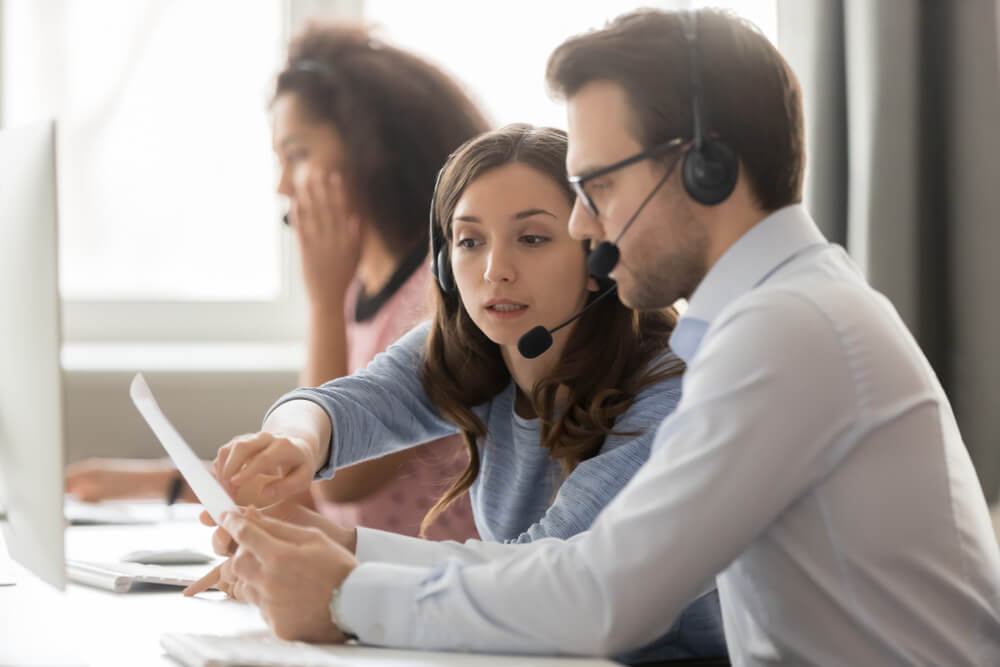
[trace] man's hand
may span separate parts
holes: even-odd
[[[300,526],[318,528],[334,541],[353,554],[356,548],[357,534],[356,529],[347,529],[330,520],[317,512],[302,505],[297,498],[284,500],[259,510],[264,516]],[[228,557],[234,555],[238,546],[226,530],[220,527],[213,533],[212,544],[214,552],[219,555]],[[198,519],[206,526],[216,526],[215,522],[207,512],[203,511]]]
[[[358,564],[353,555],[315,526],[306,527],[269,517],[251,507],[241,514],[226,513],[222,526],[239,546],[231,559],[214,570],[220,588],[232,597],[257,605],[264,619],[279,638],[328,643],[345,641],[346,637],[332,622],[329,607],[333,592]]]

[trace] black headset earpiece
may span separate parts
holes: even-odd
[[[700,148],[692,147],[685,156],[682,168],[682,179],[686,191],[693,200],[704,205],[714,205],[725,201],[735,188],[738,174],[738,162],[732,150],[725,144],[717,140],[705,140]]]
[[[430,226],[429,234],[431,243],[431,272],[442,292],[447,295],[452,294],[457,291],[448,256],[448,246],[437,220],[436,210],[438,189],[444,169],[442,166],[437,175],[433,191],[429,214]]]
[[[697,57],[697,14],[684,11],[681,15],[683,33],[689,49],[690,79],[689,83],[694,129],[693,145],[685,156],[682,167],[682,181],[686,191],[693,200],[704,205],[714,205],[725,201],[734,190],[738,177],[738,161],[734,152],[720,140],[705,136],[702,92]]]

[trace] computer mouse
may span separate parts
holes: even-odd
[[[207,563],[212,561],[214,557],[192,549],[173,549],[139,550],[131,552],[122,557],[122,561],[145,564],[166,565],[190,565]]]

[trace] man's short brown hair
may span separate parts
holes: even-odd
[[[737,154],[752,191],[761,206],[769,211],[800,201],[805,157],[801,93],[796,77],[776,48],[751,23],[720,10],[698,10],[695,15],[698,74],[701,81],[704,131],[723,140]],[[633,126],[627,130],[646,148],[676,137],[694,138],[690,85],[690,51],[683,32],[683,18],[680,12],[642,10],[619,16],[602,29],[572,37],[557,48],[548,60],[547,83],[554,94],[567,100],[588,83],[601,80],[615,81],[624,88],[632,112]]]

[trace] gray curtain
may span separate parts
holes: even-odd
[[[805,202],[829,238],[845,246],[864,269],[871,283],[893,301],[933,366],[949,396],[988,499],[997,500],[1000,489],[1000,178],[1000,53],[998,49],[998,5],[991,0],[779,0],[779,45],[798,75],[804,91],[808,154]]]

